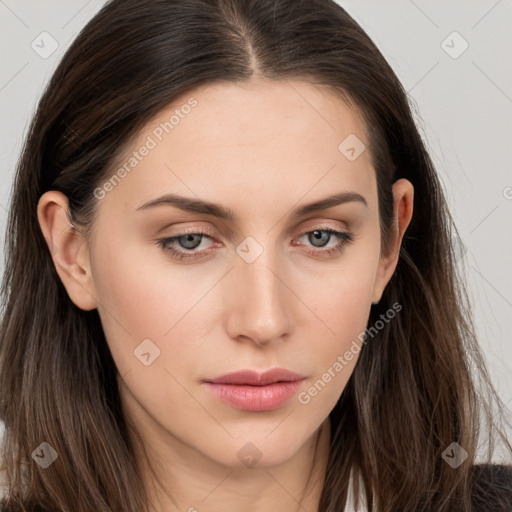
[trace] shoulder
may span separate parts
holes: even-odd
[[[510,512],[512,509],[512,466],[508,465],[488,464],[478,464],[473,466],[471,474],[472,482],[472,498],[473,512]]]

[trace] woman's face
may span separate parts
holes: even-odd
[[[336,404],[356,364],[372,301],[379,299],[395,268],[397,250],[386,259],[381,258],[377,188],[364,123],[340,98],[306,82],[257,82],[242,85],[226,84],[208,85],[181,97],[149,123],[112,170],[116,177],[96,188],[97,212],[80,279],[87,279],[79,292],[68,276],[63,279],[75,303],[84,309],[97,307],[118,372],[123,407],[157,452],[171,446],[176,457],[195,457],[200,454],[226,466],[270,466],[288,459],[314,434]],[[210,383],[226,374],[246,369],[259,373],[278,367],[297,374],[295,383],[254,386],[241,385]],[[403,179],[394,188],[396,205],[410,184]],[[327,199],[323,206],[304,208]],[[171,194],[176,202],[160,200]],[[336,195],[348,200],[329,200]],[[273,381],[287,377],[275,375]]]

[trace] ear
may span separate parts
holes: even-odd
[[[68,197],[57,191],[48,191],[40,198],[37,209],[37,213],[39,224],[51,254],[57,272],[72,302],[78,307],[84,310],[91,310],[96,308],[97,304],[91,271],[88,246],[87,242],[78,229],[70,222]]]
[[[396,268],[398,262],[400,249],[403,236],[412,218],[413,210],[414,189],[412,184],[407,179],[399,179],[394,183],[392,188],[394,199],[394,220],[392,238],[387,255],[381,255],[374,288],[372,303],[375,304],[379,302],[385,288],[392,276]]]

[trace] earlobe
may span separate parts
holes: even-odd
[[[378,304],[386,286],[390,280],[397,266],[403,237],[412,218],[413,211],[414,189],[412,184],[407,179],[399,179],[393,185],[394,207],[393,224],[393,238],[388,254],[381,256],[374,289],[374,294],[372,298],[372,304]]]
[[[80,232],[70,221],[68,216],[69,206],[67,197],[62,193],[55,191],[48,191],[40,198],[37,210],[38,219],[41,230],[47,244],[57,272],[72,302],[81,309],[88,311],[97,308],[97,302],[95,298],[94,285],[90,268],[90,262],[87,242]]]

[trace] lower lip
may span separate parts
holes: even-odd
[[[270,411],[278,408],[296,393],[304,379],[296,381],[287,381],[279,382],[263,386],[258,386],[227,384],[204,383],[209,391],[223,401],[238,409],[248,411]]]

